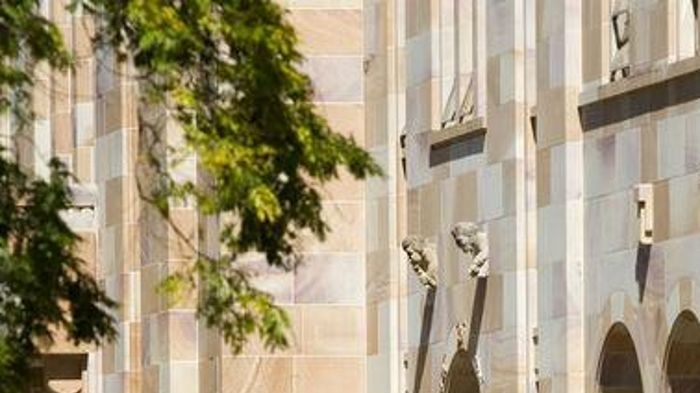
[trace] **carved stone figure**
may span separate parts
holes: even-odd
[[[457,349],[466,351],[468,347],[469,330],[466,322],[461,322],[455,326],[456,335]]]
[[[432,289],[436,287],[437,281],[436,279],[437,265],[435,258],[428,252],[427,245],[424,239],[416,236],[409,236],[402,241],[402,247],[408,257],[408,261],[414,271],[418,277],[419,282],[427,288]]]
[[[466,254],[472,257],[472,263],[469,269],[470,276],[487,277],[489,273],[489,252],[487,234],[481,230],[479,226],[471,222],[465,222],[456,224],[451,233],[458,247]]]

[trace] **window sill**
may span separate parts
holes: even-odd
[[[580,95],[579,113],[583,131],[589,131],[627,120],[666,108],[695,100],[700,99],[700,55],[665,65],[660,65],[646,72],[634,75],[624,79],[596,87],[592,86]]]
[[[430,151],[430,166],[432,167],[463,158],[479,154],[484,151],[485,137],[487,130],[484,119],[480,117],[463,123],[444,128],[445,129],[431,131],[429,135]]]
[[[455,139],[461,139],[465,137],[468,137],[473,134],[484,133],[486,132],[485,122],[483,117],[478,117],[463,123],[457,124],[438,130],[434,130],[430,132],[430,145],[432,149],[443,147],[441,146],[452,144]]]
[[[579,105],[582,106],[619,95],[625,94],[686,74],[700,70],[700,54],[695,56],[671,63],[667,63],[657,64],[647,70],[639,72],[639,70],[626,78],[611,82],[589,85],[579,97]]]

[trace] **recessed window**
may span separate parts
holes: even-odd
[[[477,75],[479,68],[477,64],[479,46],[475,39],[482,36],[478,31],[480,24],[477,20],[478,16],[476,1],[467,1],[453,0],[453,7],[450,24],[452,31],[452,40],[447,40],[445,50],[452,50],[451,65],[452,85],[444,103],[443,112],[441,118],[441,128],[447,128],[476,118]]]
[[[630,16],[629,8],[626,1],[622,0],[616,0],[611,16],[612,40],[611,44],[612,48],[610,70],[610,82],[628,77],[630,70],[629,56],[630,26]]]

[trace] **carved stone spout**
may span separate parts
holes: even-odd
[[[487,234],[477,224],[470,222],[463,222],[457,224],[451,232],[454,239],[458,247],[466,254],[471,257],[472,261],[469,270],[470,277],[487,277],[489,273],[489,251]]]
[[[437,284],[436,274],[437,270],[437,263],[435,257],[429,251],[425,240],[416,236],[409,236],[402,241],[402,247],[408,257],[408,262],[416,274],[420,283],[428,289],[434,289]]]

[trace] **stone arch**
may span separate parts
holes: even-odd
[[[679,314],[674,323],[667,343],[664,370],[667,383],[671,393],[677,393],[696,392],[700,391],[700,323],[693,312],[686,310]]]
[[[475,346],[470,346],[468,341],[476,339],[470,331],[466,322],[462,322],[455,325],[448,336],[446,342],[447,351],[443,357],[441,377],[438,392],[441,393],[480,393],[482,385],[486,382],[483,372],[479,355],[475,349]]]
[[[598,385],[600,393],[643,393],[643,388],[639,363],[636,350],[631,336],[627,328],[622,322],[616,322],[609,330],[606,336],[599,359],[598,374]]]
[[[456,352],[451,361],[445,377],[444,393],[480,393],[480,388],[479,379],[475,371],[473,363],[474,357],[469,355],[467,351],[461,349]]]

